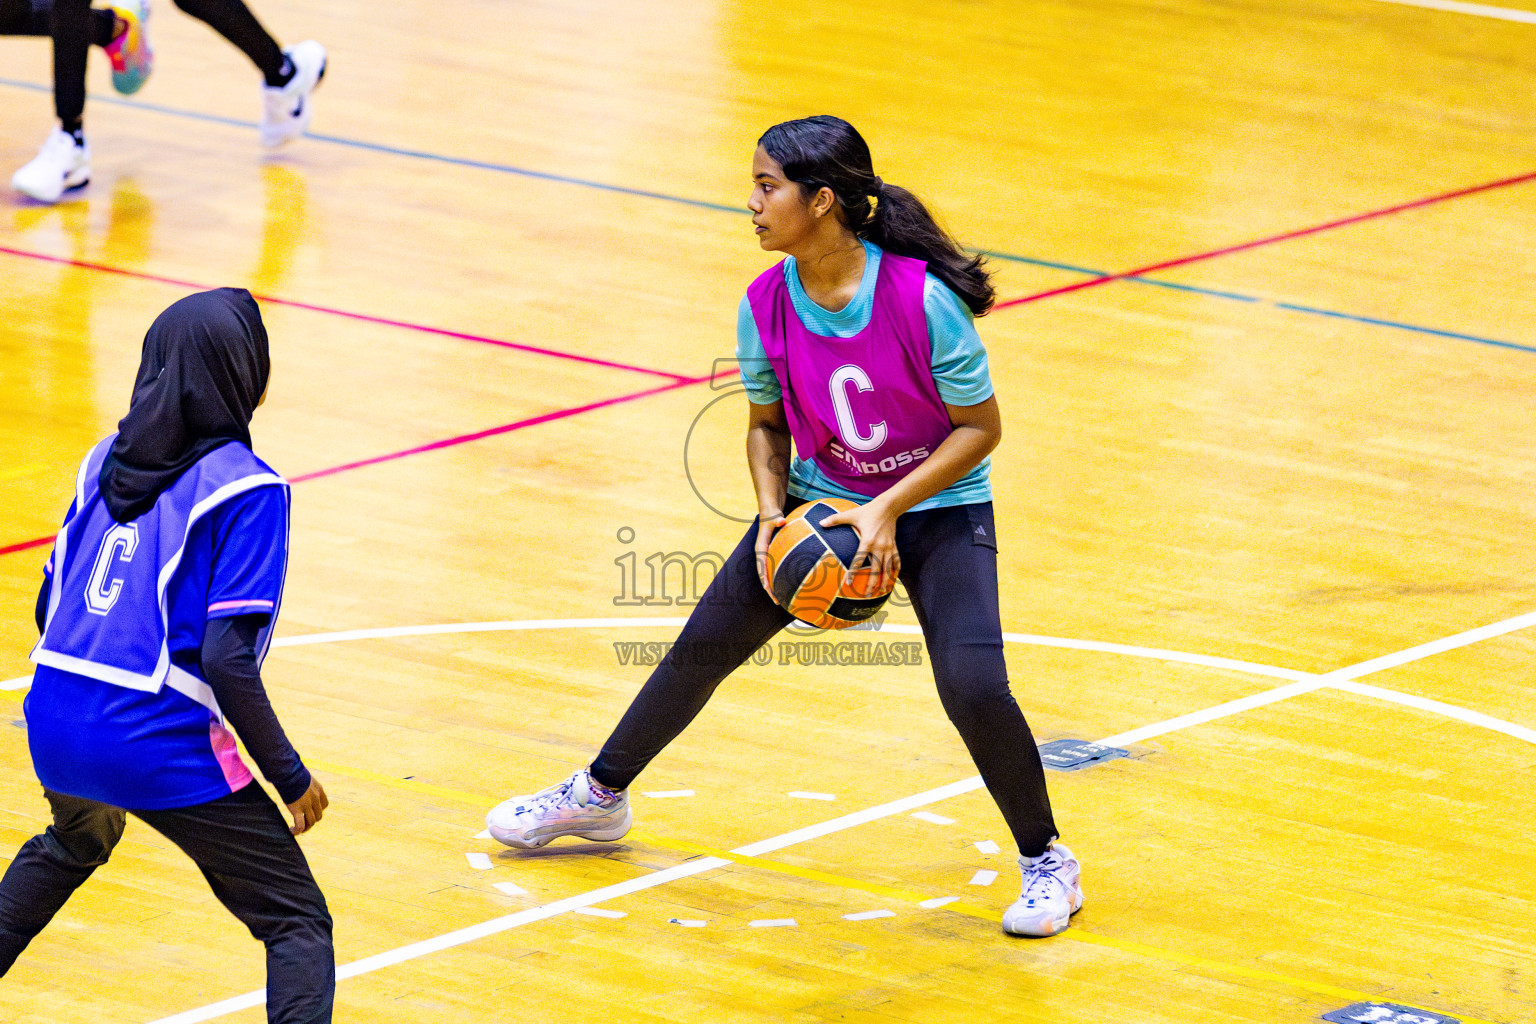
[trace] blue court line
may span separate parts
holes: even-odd
[[[994,250],[980,249],[974,249],[978,254],[1045,268],[1067,271],[1095,277],[1108,276],[1107,273],[1071,264],[1023,256]]]
[[[1267,301],[1261,297],[1195,286],[1140,276],[1130,276],[1122,279],[1128,282],[1251,303],[1259,303]],[[1083,274],[1092,277],[1111,277],[1110,272],[1069,264],[1026,257],[999,251],[979,249],[975,251],[983,255],[1014,262]]]
[[[1473,335],[1430,328],[1393,321],[1350,314],[1276,301],[1269,303],[1277,308],[1298,312],[1373,325],[1406,330],[1452,339],[1469,341],[1481,344],[1536,354],[1536,347]]]
[[[486,161],[481,161],[337,136],[309,133],[304,137],[349,148],[507,174],[736,214],[750,213],[744,208],[680,196]],[[1274,308],[1527,352],[1536,353],[1536,347],[1478,336],[1265,299],[1258,296],[1201,287],[1147,277],[1133,276],[1121,279],[1128,282],[1252,304],[1267,304]],[[257,128],[256,122],[120,98],[109,94],[91,96],[93,102],[126,107],[187,119],[247,129]],[[1111,276],[1106,271],[993,250],[975,249],[978,253],[1007,261],[1099,277]],[[51,86],[0,77],[0,86],[51,94]]]
[[[1536,353],[1536,347],[1464,333],[1449,331],[1401,322],[1346,313],[1268,299],[1262,297],[1136,276],[1121,279],[1128,282],[1187,292],[1248,303],[1264,304],[1278,309],[1424,334],[1526,352]],[[1096,277],[1110,276],[1108,272],[986,250],[978,250],[985,255],[1016,262],[1076,272]]]
[[[747,214],[747,209],[679,196],[524,168],[513,165],[457,157],[336,136],[306,132],[306,138],[361,150],[425,160],[457,166],[509,174],[534,179],[574,185],[616,193],[661,200],[724,212]],[[256,122],[124,99],[110,95],[93,95],[90,101],[204,122],[248,129],[257,129]],[[52,93],[51,86],[0,78],[0,85],[36,92]]]
[[[750,214],[746,207],[737,207],[701,200],[524,168],[511,165],[456,157],[335,136],[312,133],[306,133],[306,138],[369,151],[432,161],[470,168],[495,171],[533,179],[575,185],[615,193],[660,200],[696,207],[737,214]],[[257,127],[253,122],[248,127]]]
[[[1126,279],[1132,282],[1161,288],[1250,303],[1260,303],[1268,301],[1260,297],[1145,277],[1132,276]]]

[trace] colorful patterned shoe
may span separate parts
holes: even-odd
[[[141,88],[151,73],[153,66],[153,54],[147,32],[147,22],[149,15],[149,0],[117,0],[109,9],[128,26],[104,49],[111,62],[113,87],[121,94],[132,94]]]

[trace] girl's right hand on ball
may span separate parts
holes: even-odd
[[[758,515],[758,531],[755,544],[755,560],[760,583],[771,598],[773,594],[767,575],[767,560],[768,548],[775,533],[788,522],[782,512]]]

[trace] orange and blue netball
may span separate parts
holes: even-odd
[[[824,519],[857,507],[854,502],[838,499],[821,499],[804,504],[792,512],[770,543],[766,563],[766,574],[774,600],[798,619],[819,628],[836,629],[851,627],[869,619],[886,603],[892,590],[873,592],[878,575],[872,568],[851,569],[860,544],[858,532],[849,525],[823,526]]]

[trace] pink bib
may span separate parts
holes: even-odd
[[[828,337],[809,332],[796,314],[781,262],[758,277],[746,292],[765,353],[780,383],[786,415],[798,456],[811,461],[833,481],[857,493],[873,497],[889,488],[929,457],[953,429],[933,379],[931,346],[924,307],[925,262],[882,252],[869,324],[850,338]]]

